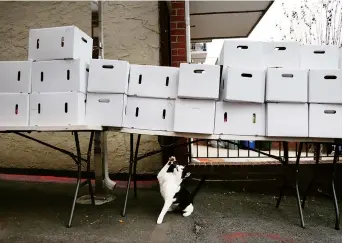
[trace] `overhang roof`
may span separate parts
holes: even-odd
[[[255,27],[259,22],[275,0],[270,0],[268,1],[190,1],[190,14],[191,38],[192,42],[203,42],[210,41],[213,39],[236,38],[241,38],[248,37]]]

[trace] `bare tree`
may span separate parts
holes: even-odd
[[[299,0],[297,5],[291,5],[292,1],[281,0],[284,18],[280,18],[280,20],[276,25],[280,32],[282,40],[292,40],[297,41],[303,44],[321,44],[342,46],[341,32],[342,30],[342,4],[341,0]]]

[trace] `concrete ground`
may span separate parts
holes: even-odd
[[[167,214],[162,225],[156,225],[156,220],[162,205],[162,200],[156,187],[138,190],[138,199],[134,199],[131,192],[129,199],[127,217],[121,218],[120,213],[124,198],[124,189],[115,189],[116,201],[93,208],[89,205],[76,205],[75,217],[73,223],[73,227],[69,229],[65,227],[70,211],[74,188],[74,184],[62,184],[0,181],[1,198],[0,203],[0,242],[26,242],[30,243],[47,242],[126,242],[130,243],[139,242],[154,242],[158,243],[171,242],[181,243],[196,242],[202,243],[211,242],[266,242],[342,242],[341,231],[334,230],[334,208],[331,200],[322,196],[309,197],[309,202],[304,211],[306,229],[300,228],[295,198],[288,196],[283,200],[279,209],[275,208],[276,198],[272,195],[231,192],[225,185],[207,183],[199,193],[195,202],[195,210],[192,216],[185,218],[178,214],[172,213]],[[86,187],[80,193],[86,193]]]

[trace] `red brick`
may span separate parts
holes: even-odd
[[[176,22],[178,23],[173,23],[177,26],[174,28],[181,29],[185,29],[185,22]]]
[[[170,36],[170,39],[171,43],[176,43],[177,41],[177,36]]]
[[[172,9],[170,16],[177,16],[178,14],[178,10],[176,9]]]
[[[170,23],[170,29],[174,29],[179,28],[177,27],[179,23],[177,23],[173,22],[175,23]]]
[[[172,56],[172,61],[186,61],[186,57],[184,56]]]
[[[180,56],[184,56],[185,54],[186,53],[184,48],[179,48],[181,49],[177,49],[177,55]]]
[[[172,9],[179,8],[184,8],[185,7],[185,3],[182,1],[172,1],[171,4]]]
[[[177,9],[177,16],[185,16],[185,10],[183,9]]]
[[[185,35],[186,34],[185,29],[172,29],[170,33],[172,37],[173,36],[176,35],[176,36]]]
[[[180,43],[187,41],[186,40],[185,35],[181,35],[183,36],[177,36],[177,42]]]
[[[178,50],[177,49],[173,49],[171,55],[173,56],[178,55]]]
[[[186,48],[186,43],[184,42],[182,43],[171,43],[171,49],[179,49]]]
[[[170,16],[170,21],[173,22],[185,22],[185,16]]]
[[[180,66],[180,62],[174,61],[172,61],[172,65],[171,66],[175,67],[179,67]]]

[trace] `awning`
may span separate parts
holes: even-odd
[[[190,22],[191,42],[203,42],[210,41],[213,39],[236,38],[241,38],[248,37],[255,27],[259,22],[275,0],[270,0],[268,1],[190,1]]]

